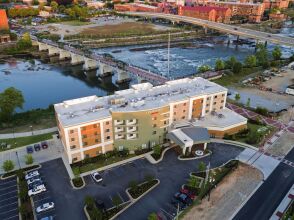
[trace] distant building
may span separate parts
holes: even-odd
[[[105,5],[105,3],[101,1],[89,0],[87,0],[86,3],[87,7],[92,7],[96,9],[103,8]]]
[[[41,11],[39,11],[39,16],[45,18],[47,18],[53,15],[50,14],[50,12],[43,10]]]
[[[263,3],[250,3],[244,2],[246,3],[236,2],[229,2],[211,1],[207,1],[205,4],[205,5],[210,6],[217,6],[221,7],[230,8],[232,13],[232,16],[241,16],[246,17],[249,21],[250,22],[257,23],[261,22],[261,19],[263,15],[264,11],[264,7]]]
[[[9,30],[9,27],[7,15],[5,10],[4,9],[0,9],[0,30]]]
[[[129,3],[131,4],[118,4],[114,5],[114,9],[118,11],[123,11],[140,12],[159,12],[160,10],[159,8],[154,6],[143,4],[133,3]]]
[[[270,13],[269,16],[270,21],[271,20],[278,21],[282,21],[286,20],[286,18],[285,14],[279,13]]]
[[[10,35],[8,34],[0,34],[0,44],[3,44],[11,42]]]
[[[264,0],[263,2],[265,9],[277,8],[282,9],[288,8],[289,4],[290,1],[288,0]]]
[[[232,14],[231,9],[222,7],[202,6],[197,6],[193,7],[189,6],[180,6],[178,12],[179,15],[184,16],[194,17],[197,18],[207,20],[216,22],[229,23]]]

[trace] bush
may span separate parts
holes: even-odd
[[[25,161],[26,165],[29,165],[33,164],[34,160],[32,155],[30,154],[26,155],[25,156]]]
[[[74,177],[76,178],[72,179],[72,182],[75,187],[82,187],[84,183],[83,182],[82,178],[80,177]]]
[[[202,161],[201,161],[198,166],[198,171],[200,172],[204,172],[206,169],[206,164]]]
[[[13,170],[15,166],[12,160],[8,160],[4,161],[2,168],[3,168],[3,169],[6,173]]]
[[[269,114],[269,113],[268,109],[267,109],[263,107],[257,107],[255,111],[256,113],[266,116],[270,115]]]

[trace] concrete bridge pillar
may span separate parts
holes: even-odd
[[[38,45],[39,51],[44,51],[48,50],[48,45],[40,42],[38,42]]]
[[[72,53],[71,54],[71,65],[77,65],[85,63],[84,62],[84,57],[80,55]]]
[[[112,67],[108,65],[100,63],[99,66],[99,74],[97,74],[101,77],[104,77],[113,75],[112,71]]]
[[[203,29],[204,27],[204,33],[207,34],[208,32],[208,28],[204,26]]]
[[[118,74],[118,80],[115,82],[118,84],[125,83],[131,81],[131,79],[126,71],[121,70],[117,70]]]
[[[71,53],[68,51],[60,49],[59,52],[59,60],[71,59]]]
[[[267,41],[266,40],[264,46],[266,49],[267,45]]]
[[[84,62],[83,69],[87,71],[90,70],[94,70],[98,68],[98,66],[99,66],[97,61],[92,59],[86,58],[85,57]]]
[[[51,56],[58,55],[60,52],[59,48],[51,46],[48,46],[48,55]]]

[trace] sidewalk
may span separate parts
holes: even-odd
[[[56,132],[58,130],[57,127],[52,127],[54,128],[50,128],[41,130],[37,130],[30,132],[14,133],[15,134],[11,133],[5,134],[0,134],[0,139],[19,138],[17,137],[26,137],[34,135],[38,135],[45,134],[53,132]]]

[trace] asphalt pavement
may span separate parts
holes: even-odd
[[[232,220],[268,220],[276,209],[284,197],[292,186],[294,182],[294,168],[284,163],[280,163],[272,173],[241,209]],[[294,163],[294,147],[287,155],[285,158],[286,159]]]

